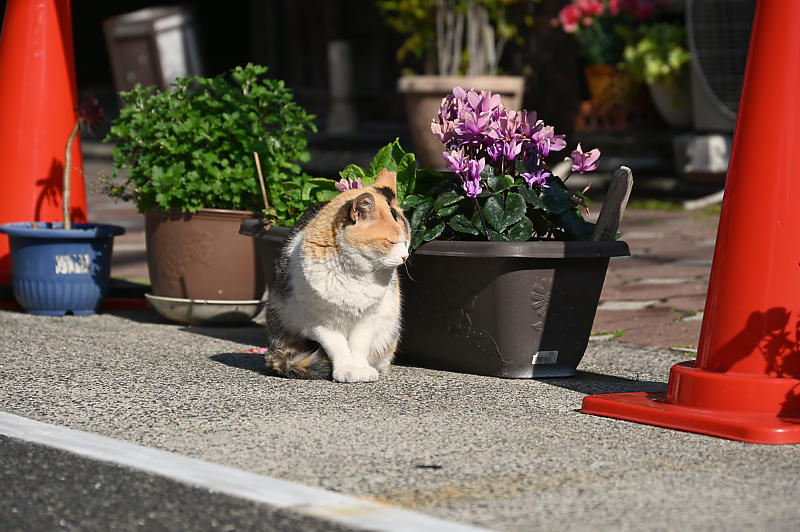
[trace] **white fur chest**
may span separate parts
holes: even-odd
[[[336,254],[325,260],[316,260],[306,257],[302,252],[302,233],[291,243],[289,276],[292,293],[291,302],[291,314],[305,321],[309,316],[314,318],[310,321],[333,324],[340,328],[349,329],[364,318],[369,318],[366,314],[377,314],[397,312],[397,290],[396,271],[386,270],[376,273],[363,271],[348,257]]]

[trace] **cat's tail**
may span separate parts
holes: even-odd
[[[289,378],[306,379],[332,379],[332,368],[329,358],[318,344],[311,345],[291,345],[271,346],[265,355],[265,360],[267,367],[279,375]]]

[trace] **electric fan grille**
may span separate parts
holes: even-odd
[[[756,0],[695,0],[689,2],[687,24],[689,45],[699,71],[713,98],[734,116],[738,109]]]

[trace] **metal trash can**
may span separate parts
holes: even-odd
[[[145,86],[154,85],[164,91],[176,78],[202,74],[203,70],[195,25],[195,19],[191,10],[180,6],[161,6],[143,9],[109,18],[104,21],[103,28],[111,64],[116,91],[126,91],[132,89],[137,82]]]

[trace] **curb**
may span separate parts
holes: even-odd
[[[345,495],[322,489],[251,473],[241,470],[84,432],[44,423],[0,411],[0,434],[27,442],[39,444],[102,462],[115,464],[191,486],[269,506],[275,509],[297,514],[317,520],[323,525],[328,523],[360,530],[401,531],[434,530],[448,532],[473,532],[485,529],[457,523],[361,498]]]

